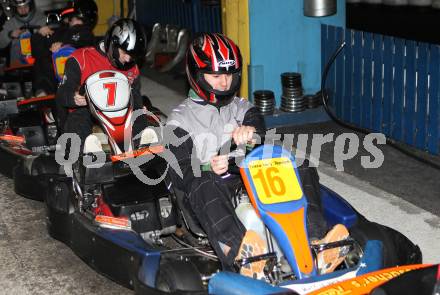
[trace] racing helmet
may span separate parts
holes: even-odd
[[[198,96],[205,100],[210,104],[220,106],[228,104],[233,98],[240,87],[241,81],[242,63],[242,59],[240,51],[237,45],[231,40],[222,34],[216,33],[205,33],[194,39],[189,48],[186,57],[186,71],[190,86],[196,92]],[[214,89],[204,78],[204,73],[209,74],[232,74],[232,82],[230,88],[224,91]]]
[[[118,19],[106,33],[104,40],[104,46],[106,54],[112,65],[121,70],[127,70],[134,66],[138,62],[146,56],[147,40],[143,28],[135,21],[131,19]],[[121,63],[119,59],[119,49],[121,49],[126,53],[130,55],[131,59],[129,62]]]
[[[98,8],[94,0],[76,0],[73,4],[73,9],[68,15],[69,18],[74,17],[76,17],[82,20],[84,24],[90,27],[90,28],[94,28],[97,22],[98,14]]]
[[[30,21],[35,13],[35,5],[33,0],[12,0],[11,3],[14,10],[15,17],[20,21],[25,23]],[[25,15],[21,15],[17,12],[17,8],[20,7],[26,6],[27,4],[29,7],[29,12]]]
[[[33,0],[12,0],[12,5],[16,6],[14,7],[19,7],[27,5],[30,5]]]

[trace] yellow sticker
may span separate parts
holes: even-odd
[[[22,38],[24,39],[20,39],[20,43],[21,51],[22,55],[31,55],[31,47],[30,38]]]
[[[284,157],[282,158],[275,158],[251,161],[249,165],[249,169],[259,200],[264,204],[272,204],[298,200],[303,196],[303,193],[295,172],[293,165],[289,158]]]
[[[64,75],[65,65],[68,58],[68,57],[61,56],[56,58],[56,66],[58,75],[61,77]]]

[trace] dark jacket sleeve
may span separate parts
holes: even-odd
[[[74,96],[75,92],[79,90],[80,86],[81,77],[81,73],[80,68],[77,62],[74,58],[69,58],[66,63],[64,77],[57,90],[56,97],[56,103],[63,107],[70,108],[77,107],[74,101]]]
[[[63,43],[65,44],[69,44],[74,47],[76,48],[80,48],[88,46],[92,46],[95,45],[95,37],[93,33],[91,28],[87,26],[75,26],[71,28],[70,28]]]
[[[265,134],[266,129],[265,122],[263,117],[260,112],[256,107],[251,107],[246,113],[243,120],[242,125],[247,126],[252,126],[256,128],[256,131],[260,136]]]
[[[49,37],[49,44],[51,44],[57,42],[63,42],[64,40],[63,41],[64,36],[67,32],[68,28],[67,26],[64,26],[57,28],[53,34]]]
[[[143,107],[143,102],[140,90],[141,88],[141,84],[140,79],[138,76],[133,82],[131,86],[132,90],[133,102],[133,106],[135,110],[138,109],[142,109]]]
[[[172,164],[169,170],[169,175],[173,183],[176,187],[184,192],[190,197],[192,191],[196,191],[194,190],[203,183],[209,181],[214,181],[217,176],[215,173],[208,171],[201,171],[200,177],[194,176],[193,167],[199,168],[201,165],[200,161],[195,157],[192,157],[193,149],[193,141],[186,131],[178,127],[173,130],[167,126],[166,127],[165,132],[173,132],[176,137],[180,139],[187,137],[185,141],[179,145],[172,141],[170,142],[168,147],[170,151],[174,156],[178,166],[180,167],[183,177],[182,177],[173,169]]]
[[[54,34],[51,36],[50,43],[51,44],[55,42],[60,42],[64,45],[70,45],[78,49],[84,47],[89,46],[93,46],[95,43],[95,37],[92,31],[89,27],[85,26],[76,26],[72,27],[62,27],[56,30]]]

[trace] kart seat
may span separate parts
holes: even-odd
[[[155,204],[157,200],[168,195],[169,193],[164,183],[163,182],[153,186],[151,185],[145,184],[134,175],[132,174],[119,178],[117,178],[114,182],[103,185],[103,192],[104,200],[110,207],[112,211],[116,216],[125,215],[124,212],[130,207],[137,205],[148,203]],[[152,175],[148,176],[152,178]]]
[[[163,182],[155,185],[151,185],[145,184],[134,175],[130,175],[116,179],[113,183],[102,185],[104,202],[109,206],[112,213],[116,216],[126,216],[130,218],[133,230],[140,233],[145,233],[158,230],[166,229],[170,229],[174,232],[176,223],[175,214],[170,214],[174,211],[170,210],[168,215],[163,213],[163,200],[169,199],[169,192],[166,186]]]
[[[195,235],[203,238],[207,237],[198,220],[189,203],[189,199],[184,192],[171,184],[170,189],[174,194],[176,198],[177,204],[181,211],[185,223],[189,230]]]

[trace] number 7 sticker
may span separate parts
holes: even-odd
[[[110,82],[108,83],[103,83],[103,88],[108,90],[107,95],[107,106],[115,106],[116,91],[117,87],[117,83],[115,82]]]

